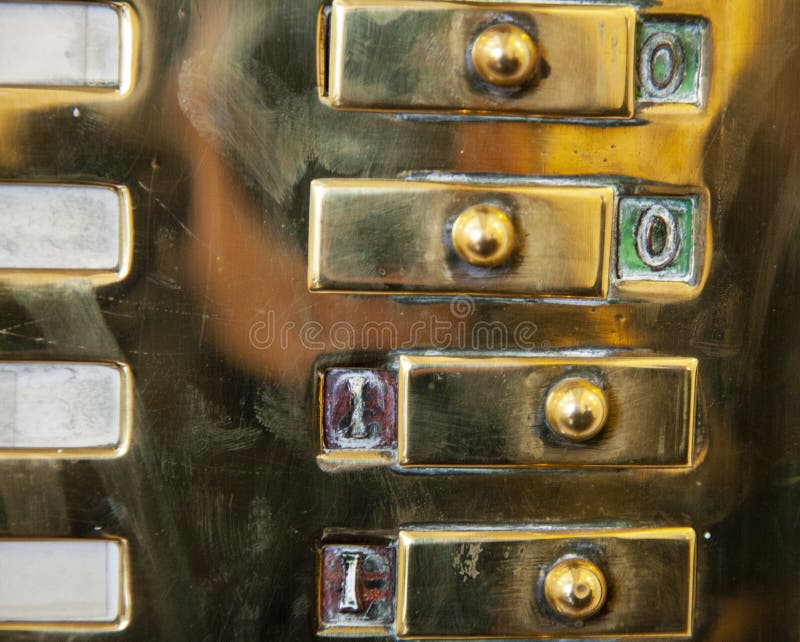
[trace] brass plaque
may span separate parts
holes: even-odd
[[[627,118],[633,115],[634,87],[634,53],[636,13],[632,7],[577,6],[512,3],[472,3],[370,0],[334,0],[329,12],[323,11],[320,29],[322,50],[318,69],[324,98],[335,108],[399,111],[488,112],[542,116],[570,116]],[[541,65],[533,82],[513,93],[483,84],[472,68],[470,52],[480,32],[498,22],[513,24],[527,31],[534,42]]]
[[[398,465],[405,467],[544,467],[561,468],[584,467],[683,467],[692,465],[694,449],[696,359],[688,358],[634,357],[570,358],[566,357],[481,357],[401,356],[399,365],[398,416]],[[602,431],[590,440],[576,444],[559,438],[548,427],[544,408],[548,390],[560,381],[577,376],[603,388],[608,399],[608,418]]]
[[[425,181],[328,179],[312,183],[309,253],[309,288],[317,291],[364,291],[389,294],[401,292],[603,298],[607,290],[614,190],[609,186],[474,184]],[[487,203],[506,212],[515,228],[516,248],[507,265],[491,268],[478,267],[459,259],[449,239],[454,221],[468,207]]]
[[[690,527],[634,530],[405,530],[400,532],[398,543],[397,602],[397,636],[408,639],[445,637],[449,639],[518,637],[522,638],[683,637],[691,637],[695,574],[695,533]],[[573,556],[585,557],[595,563],[605,576],[609,588],[607,601],[598,614],[577,626],[553,613],[544,603],[541,596],[545,574],[558,561]]]

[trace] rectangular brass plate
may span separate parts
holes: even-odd
[[[566,357],[496,357],[460,358],[433,356],[401,356],[398,383],[398,464],[407,467],[522,467],[685,467],[693,464],[697,360],[690,358],[635,357],[570,358]],[[584,377],[602,384],[609,399],[609,417],[599,436],[585,443],[573,444],[555,438],[544,421],[544,403],[549,387],[568,376]]]
[[[402,292],[603,298],[607,290],[614,191],[612,187],[449,183],[428,181],[331,179],[314,181],[311,189],[309,259],[309,288],[317,291],[366,291],[391,294]],[[458,259],[447,241],[448,227],[463,208],[480,203],[493,203],[510,213],[521,240],[517,253],[508,266],[489,270],[474,267]]]
[[[695,533],[690,527],[634,530],[463,530],[401,530],[398,543],[397,632],[401,638],[500,638],[504,637],[561,638],[687,637],[691,635],[695,576]],[[555,561],[572,553],[597,558],[609,586],[608,602],[601,612],[578,628],[558,619],[541,605],[539,594],[544,573]]]
[[[621,6],[575,6],[553,4],[438,2],[375,0],[334,0],[327,21],[330,31],[325,55],[321,56],[319,72],[323,95],[335,108],[403,111],[488,112],[541,116],[606,117],[627,118],[633,115],[634,85],[633,67],[636,18],[634,8]],[[527,26],[542,53],[547,68],[536,86],[512,95],[495,92],[478,84],[468,66],[468,50],[480,31],[500,18]]]
[[[32,630],[97,632],[122,630],[127,625],[130,617],[130,577],[127,541],[120,539],[4,539],[0,540],[0,563],[4,580],[0,586],[0,630]]]

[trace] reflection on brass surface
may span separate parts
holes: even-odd
[[[614,192],[610,187],[447,183],[430,181],[372,180],[318,180],[312,184],[309,253],[309,285],[312,290],[334,291],[460,293],[481,295],[512,294],[523,296],[604,297],[607,287]],[[510,215],[520,239],[516,242],[515,260],[502,269],[487,270],[464,264],[444,240],[461,212],[476,205],[489,205]],[[462,251],[466,248],[459,228],[450,232]],[[506,225],[499,226],[504,238],[512,232]],[[509,242],[502,241],[503,255],[509,250]]]
[[[682,638],[692,636],[695,583],[695,534],[691,528],[608,530],[592,529],[504,530],[494,529],[452,530],[434,528],[401,530],[398,541],[397,604],[397,633],[402,639],[531,638]],[[609,586],[605,609],[576,628],[573,623],[554,613],[544,603],[553,593],[553,560],[578,556],[588,558],[598,574],[592,590],[597,592],[592,608],[597,612],[602,605],[600,579],[604,574]],[[653,596],[664,596],[655,605]]]
[[[604,605],[606,598],[606,582],[602,571],[589,560],[579,557],[569,557],[559,562],[548,571],[544,581],[544,592],[547,602],[558,614],[577,621],[582,621],[590,618],[597,614]]]
[[[461,259],[473,265],[481,267],[495,267],[506,262],[514,249],[515,235],[513,224],[504,211],[496,207],[481,204],[469,207],[458,215],[453,225],[451,234],[453,247]]]
[[[545,403],[545,415],[548,426],[556,433],[574,442],[581,442],[589,440],[600,432],[604,426],[608,415],[608,401],[602,389],[586,379],[573,377],[558,382],[549,390]]]
[[[521,357],[492,355],[480,357],[401,356],[399,367],[398,416],[398,460],[401,467],[442,468],[554,467],[559,468],[605,467],[691,467],[695,457],[696,360],[689,358],[643,357]],[[544,418],[549,387],[576,376],[591,381],[608,396],[608,415],[604,430],[589,442],[567,446],[552,434]]]
[[[795,523],[800,499],[800,442],[797,438],[800,280],[800,162],[797,152],[800,129],[800,3],[795,0],[635,0],[640,27],[702,24],[706,30],[700,102],[656,103],[639,94],[634,119],[610,123],[496,119],[482,115],[418,115],[332,109],[319,99],[315,62],[319,0],[134,0],[139,26],[138,74],[129,92],[0,89],[0,175],[3,180],[66,183],[85,181],[129,186],[135,233],[131,271],[125,280],[93,289],[80,280],[36,285],[5,282],[0,292],[2,359],[107,360],[129,363],[137,382],[131,444],[127,456],[99,461],[0,461],[0,529],[5,536],[75,536],[96,531],[119,534],[130,542],[134,603],[130,625],[113,640],[311,641],[316,634],[315,546],[328,526],[395,532],[408,523],[471,524],[490,529],[505,523],[691,525],[698,534],[693,638],[699,642],[782,642],[798,635],[800,544]],[[577,176],[601,185],[623,182],[618,196],[658,196],[681,200],[698,188],[707,194],[707,217],[697,230],[713,232],[714,248],[707,246],[692,296],[634,302],[613,284],[606,299],[570,305],[512,298],[371,297],[343,292],[321,295],[307,290],[309,185],[314,179],[428,176],[434,171],[466,176],[545,177],[560,183]],[[591,352],[679,355],[698,359],[695,465],[677,470],[547,470],[397,475],[389,466],[331,474],[317,464],[320,436],[311,377],[318,367],[382,368],[386,354],[404,350],[429,355]],[[489,324],[506,329],[505,342],[489,341]],[[608,5],[569,2],[571,11]],[[631,268],[641,270],[631,234]],[[588,442],[554,447],[590,451]],[[673,601],[650,596],[647,608]],[[666,282],[647,281],[648,294]],[[483,24],[463,36],[471,43]],[[457,617],[442,603],[443,617]]]
[[[491,26],[480,33],[472,45],[470,56],[475,72],[481,80],[498,87],[509,88],[520,88],[530,82],[536,73],[539,63],[539,56],[536,46],[531,37],[524,29],[509,23],[500,23]]]
[[[502,2],[496,4],[403,0],[333,0],[330,13],[323,16],[330,30],[327,45],[327,57],[322,58],[319,73],[322,94],[334,108],[400,111],[489,112],[546,116],[629,117],[633,114],[635,13],[631,7],[546,5]],[[543,72],[535,90],[511,95],[487,92],[476,83],[468,68],[468,58],[483,81],[504,87],[525,84],[534,65],[532,42],[525,44],[526,60],[520,60],[519,73],[488,71],[491,63],[482,52],[479,34],[499,19],[522,30],[530,30],[541,52]],[[465,55],[476,36],[478,50]]]

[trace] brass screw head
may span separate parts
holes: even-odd
[[[471,52],[472,66],[479,77],[484,81],[497,87],[508,88],[520,87],[531,81],[538,69],[539,56],[537,47],[529,34],[521,28],[511,24],[495,24],[482,31],[474,41]]]
[[[473,265],[483,267],[493,267],[503,264],[510,256],[514,248],[515,240],[514,226],[508,216],[503,210],[487,204],[479,204],[468,208],[459,214],[453,226],[451,236],[453,246],[460,258]]]
[[[602,572],[595,564],[583,558],[576,557],[564,559],[551,568],[545,578],[544,587],[544,595],[549,606],[559,614],[572,620],[581,621],[586,620],[598,613],[606,601],[607,591],[606,581]]]
[[[608,413],[608,401],[605,392],[597,386],[582,378],[569,378],[561,381],[551,388],[545,403],[545,417],[548,425],[556,433],[574,442],[586,441],[599,433],[605,425]]]

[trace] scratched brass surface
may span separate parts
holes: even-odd
[[[0,299],[2,358],[125,360],[135,379],[134,423],[129,454],[109,461],[1,461],[0,466],[0,535],[24,537],[115,535],[129,540],[132,578],[131,623],[125,631],[93,640],[312,640],[315,628],[316,545],[324,528],[395,530],[408,523],[563,523],[693,527],[698,534],[695,639],[713,642],[798,640],[800,554],[796,529],[800,484],[800,446],[797,442],[800,272],[798,213],[800,178],[797,69],[800,65],[800,4],[793,0],[670,0],[633,3],[646,15],[692,14],[709,19],[710,79],[703,109],[654,104],[623,125],[399,118],[384,114],[335,111],[320,103],[316,79],[316,0],[135,0],[142,40],[136,82],[124,98],[65,93],[0,92],[0,179],[99,181],[131,188],[135,244],[131,272],[123,282],[93,290],[76,283],[36,287],[4,283]],[[636,180],[709,187],[714,245],[705,286],[697,298],[681,302],[580,305],[487,300],[404,299],[307,292],[308,189],[311,179],[333,177],[395,178],[404,173],[432,171],[630,177]],[[399,475],[386,467],[331,475],[315,461],[318,435],[313,416],[313,366],[365,362],[407,341],[415,321],[432,328],[414,339],[415,347],[440,352],[460,345],[455,327],[484,320],[531,329],[522,342],[508,332],[509,350],[627,348],[698,359],[698,418],[706,432],[706,456],[694,469],[665,474],[661,471],[522,472],[499,475]],[[336,321],[350,324],[354,341],[330,332]],[[368,323],[391,323],[388,335],[363,331]],[[38,640],[35,634],[13,633],[3,639]]]
[[[366,292],[458,293],[477,295],[553,296],[599,298],[606,293],[610,259],[610,212],[615,196],[610,187],[446,184],[426,181],[326,181],[312,184],[309,242],[309,287],[314,290]],[[457,215],[471,205],[493,203],[509,213],[516,226],[517,246],[507,265],[492,270],[473,266],[458,258],[446,237]]]
[[[401,466],[458,467],[548,467],[579,468],[585,466],[630,467],[647,466],[678,467],[691,465],[695,458],[694,420],[696,363],[692,359],[622,358],[573,359],[555,356],[523,359],[504,358],[402,357],[399,366],[398,421],[398,460]],[[589,443],[578,445],[557,437],[545,423],[544,406],[547,390],[568,376],[584,376],[604,387],[609,397],[610,415],[602,432]]]
[[[398,539],[398,586],[397,631],[400,637],[416,639],[437,638],[575,638],[686,637],[692,630],[691,608],[694,590],[695,534],[691,529],[681,528],[624,531],[526,530],[432,530],[402,530]],[[569,555],[583,555],[601,565],[612,590],[603,612],[576,625],[567,624],[541,604],[543,571]]]
[[[376,0],[335,0],[323,24],[328,30],[322,94],[334,107],[347,109],[464,112],[489,112],[538,116],[629,117],[633,114],[633,54],[636,14],[630,6],[524,6],[517,3],[482,3]],[[468,60],[472,45],[483,29],[501,19],[512,20],[528,31],[539,45],[544,58],[531,86],[510,94],[475,77]]]

